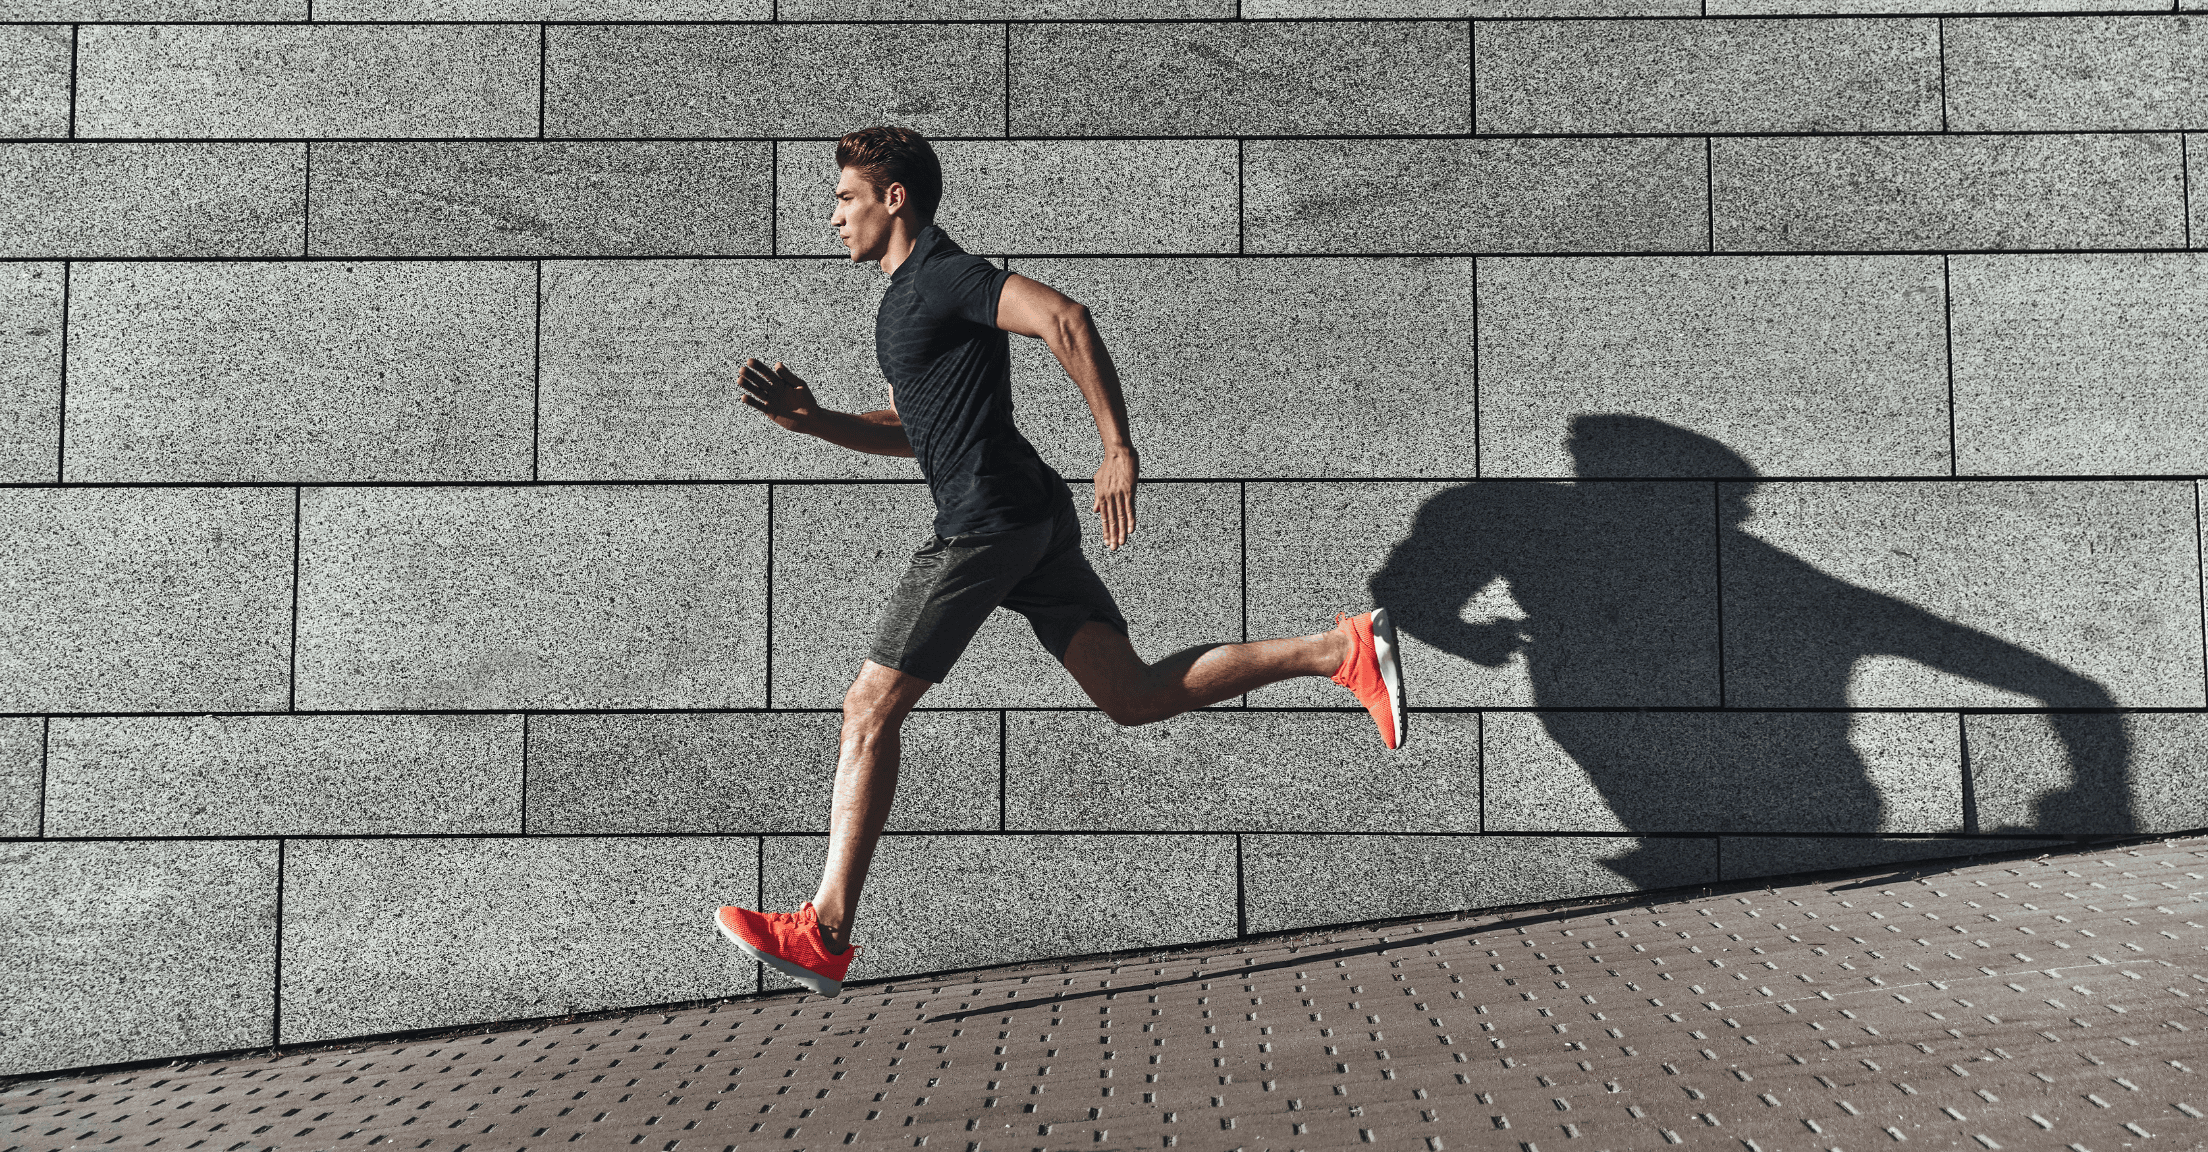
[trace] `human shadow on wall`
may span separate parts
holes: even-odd
[[[1955,778],[1898,782],[1888,770],[1881,789],[1858,746],[1873,747],[1881,763],[1921,764],[1903,775],[1952,772],[1952,716],[1867,715],[1844,711],[1851,672],[1864,657],[1896,656],[2065,709],[2111,708],[2114,702],[2102,685],[2022,647],[1832,576],[1742,530],[1755,469],[1715,440],[1659,421],[1628,415],[1576,417],[1569,440],[1576,477],[1600,483],[1472,483],[1429,498],[1369,588],[1403,633],[1483,668],[1500,668],[1521,656],[1536,715],[1490,713],[1489,748],[1535,737],[1535,724],[1586,772],[1627,833],[1861,833],[1881,831],[1980,831],[1965,796],[1964,828],[1952,821]],[[2113,713],[2059,712],[2046,717],[2071,761],[2071,786],[2039,796],[2029,829],[2060,834],[2132,827],[2124,724]],[[1662,853],[1647,847],[1605,864],[1644,888],[1675,882]],[[1511,810],[1583,829],[1581,813],[1539,813],[1547,798],[1538,778],[1516,778]],[[1722,562],[1725,706],[1833,712],[1649,712],[1645,708],[1708,708],[1719,704],[1717,565]],[[1627,479],[1654,476],[1734,477],[1717,485]]]

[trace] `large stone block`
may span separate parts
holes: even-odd
[[[632,833],[827,832],[842,716],[838,712],[641,715],[548,714],[531,719],[528,832],[539,833]],[[912,712],[903,723],[896,800],[887,825],[891,831],[996,831],[1000,822],[1000,716],[993,712]]]
[[[1520,18],[1616,16],[1692,16],[1701,14],[1700,0],[1447,0],[1438,4],[1409,0],[1242,0],[1241,17],[1248,19],[1379,18]]]
[[[0,605],[0,712],[281,711],[288,705],[294,523],[292,492],[276,488],[25,488],[0,488]]]
[[[297,1043],[378,1033],[740,995],[755,992],[757,966],[721,936],[711,919],[719,905],[748,905],[756,898],[758,843],[751,837],[611,838],[532,838],[309,840],[290,842],[285,859],[281,1043]]]
[[[69,143],[0,143],[0,256],[99,258],[160,257],[285,257],[304,251],[305,152],[298,144],[212,143]]]
[[[2202,750],[2208,747],[2208,716],[2198,713],[2046,713],[2042,714],[1970,715],[1965,718],[1972,786],[1979,826],[1988,831],[2010,830],[2075,835],[2084,834],[2178,832],[2208,827],[2208,775],[2201,772]]]
[[[1989,135],[1750,138],[1717,139],[1713,143],[1714,248],[1724,251],[2017,249],[2175,247],[2184,245],[2179,146],[2174,135]]]
[[[1960,726],[1954,715],[1934,713],[1509,712],[1488,714],[1483,752],[1487,830],[1519,832],[1782,833],[1958,832],[1965,828]]]
[[[1545,484],[1478,482],[1467,484],[1251,484],[1248,497],[1248,626],[1252,639],[1324,630],[1335,612],[1387,606],[1402,638],[1405,689],[1412,706],[1589,707],[1709,706],[1719,703],[1716,561],[1711,487],[1705,483],[1623,483]],[[1355,706],[1345,691],[1323,680],[1288,681],[1250,693],[1253,706]]]
[[[42,834],[43,814],[45,719],[38,717],[0,718],[0,837],[36,838]]]
[[[776,490],[774,706],[836,708],[867,655],[881,612],[913,552],[929,541],[934,510],[925,486],[909,485],[791,485]],[[1239,490],[1234,484],[1155,484],[1142,487],[1137,500],[1137,528],[1120,551],[1106,551],[1097,532],[1090,484],[1071,484],[1089,561],[1114,595],[1138,655],[1151,662],[1191,645],[1241,640]],[[991,614],[944,682],[922,698],[922,707],[984,707],[1089,706],[1088,697],[1038,641],[1025,617],[1002,607]]]
[[[703,24],[699,25],[559,25],[548,28],[543,132],[547,137],[833,137],[886,118],[929,136],[1000,135],[1004,133],[1004,26],[978,23],[910,25]]]
[[[1707,0],[1706,16],[1770,15],[1779,16],[1810,15],[1855,15],[1878,16],[1908,14],[1940,15],[1970,13],[2040,12],[2070,14],[2086,11],[2136,10],[2136,0]],[[1947,30],[1951,33],[1959,21],[1950,21]]]
[[[1009,715],[1006,750],[1006,828],[1028,831],[1478,832],[1481,794],[1477,714],[1439,713],[1415,716],[1406,744],[1397,754],[1385,752],[1372,719],[1362,711],[1316,713],[1201,711],[1138,727],[1121,728],[1099,714],[1084,712],[1017,713]]]
[[[482,834],[521,832],[522,717],[510,715],[102,717],[53,719],[47,770],[47,835],[85,837]]]
[[[66,137],[69,133],[72,27],[61,24],[22,24],[0,27],[0,89],[9,95],[5,104],[0,104],[0,137]]]
[[[1243,860],[1249,932],[1256,934],[1313,926],[1568,899],[1711,882],[1716,878],[1715,840],[1708,838],[1657,838],[1518,836],[1316,836],[1297,834],[1244,837]]]
[[[0,844],[0,963],[7,969],[9,994],[0,1000],[0,1074],[17,1074],[268,1045],[272,1040],[276,972],[278,845],[272,841]]]
[[[544,268],[539,379],[538,477],[557,480],[842,479],[909,479],[919,475],[912,460],[853,452],[812,436],[785,431],[742,402],[738,374],[745,357],[783,363],[809,384],[822,404],[840,411],[877,411],[891,404],[872,343],[874,316],[889,279],[872,266],[827,261],[588,261],[547,263]]]
[[[2057,841],[2002,838],[1964,838],[1794,837],[1727,837],[1719,838],[1720,878],[1727,881],[1822,871],[1851,870],[1884,865],[1908,865],[1926,861],[1962,861],[1968,858],[2059,846]],[[1896,870],[1912,876],[1929,869],[1904,867]]]
[[[1462,22],[1234,22],[1177,23],[1023,23],[1012,26],[1010,134],[1022,136],[1143,135],[1381,135],[1470,132],[1471,99],[1470,25]]]
[[[1238,220],[1237,163],[1235,140],[946,140],[933,143],[943,169],[944,195],[935,222],[966,251],[977,253],[1232,253],[1237,251]],[[779,144],[778,254],[849,256],[830,223],[837,209],[833,193],[841,171],[834,164],[834,141],[790,141]]]
[[[838,20],[861,21],[980,20],[1230,19],[1236,15],[1236,0],[780,0],[777,17],[783,21]]]
[[[1479,269],[1481,476],[1946,475],[1950,432],[1941,262],[1935,257],[1817,257],[1517,259],[1485,260]]]
[[[307,19],[307,0],[9,0],[0,7],[0,19],[74,22],[294,21]]]
[[[373,21],[378,22],[425,21],[766,21],[774,18],[775,0],[740,0],[732,4],[711,0],[318,0],[314,15],[317,20]],[[785,8],[781,19],[791,18]]]
[[[72,280],[64,479],[75,482],[465,481],[530,479],[535,271],[527,263],[310,262],[132,263],[77,264]]]
[[[1453,140],[1251,140],[1244,143],[1245,252],[1258,253],[1705,251],[1708,244],[1707,158],[1701,141],[1676,139]]]
[[[62,378],[64,267],[61,263],[0,263],[0,482],[47,483],[57,478]]]
[[[1481,25],[1475,39],[1475,64],[1479,78],[1478,131],[1490,133],[1668,133],[1934,131],[1940,128],[1940,60],[1936,20],[1887,19],[1672,21],[1663,20],[1517,21]]]
[[[1958,482],[1770,483],[1750,496],[1751,485],[1725,483],[1727,527],[1722,536],[1726,702],[1734,706],[1778,708],[2202,706],[2203,694],[2200,595],[2192,484],[2179,482]]]
[[[407,256],[624,256],[770,254],[773,187],[772,144],[748,141],[592,141],[588,142],[427,142],[312,145],[310,251],[314,255]]]
[[[2062,131],[2179,129],[2208,123],[2208,39],[2208,24],[2179,15],[2076,15],[2062,19],[2014,18],[1949,21],[1946,28],[1945,55],[1948,127],[1955,131]]]
[[[1012,270],[1051,286],[1087,306],[1120,379],[1145,477],[1473,476],[1472,260],[1461,258],[1260,260],[1014,260]],[[1100,461],[1101,445],[1094,416],[1057,359],[1041,341],[1017,340],[1012,347],[1013,387],[1021,426],[1052,466],[1068,477],[1092,475]]]
[[[297,605],[297,707],[311,709],[731,708],[765,705],[767,496],[758,486],[606,486],[367,487],[308,488],[303,494]]]
[[[856,916],[852,939],[863,949],[851,964],[850,980],[870,980],[915,973],[1005,964],[1042,957],[1152,948],[1234,938],[1237,930],[1235,837],[1225,835],[1150,835],[888,836],[880,840]],[[766,839],[763,902],[769,910],[792,910],[811,898],[826,857],[826,837],[773,837]],[[769,969],[765,988],[796,986]]]
[[[79,137],[532,137],[538,135],[540,58],[538,30],[519,24],[407,24],[85,25],[79,33],[76,126]]]
[[[2208,406],[2203,405],[2202,379],[2208,379],[2208,332],[2199,321],[2208,310],[2208,256],[2176,253],[1953,256],[1951,274],[1957,471],[1967,475],[2069,474],[2100,475],[2208,473]]]

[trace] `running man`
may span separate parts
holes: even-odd
[[[815,897],[794,914],[721,907],[715,922],[745,953],[821,995],[836,995],[858,949],[849,940],[861,887],[894,797],[902,721],[930,686],[943,680],[985,619],[1000,605],[1025,614],[1042,644],[1114,722],[1129,726],[1159,721],[1296,676],[1325,676],[1350,689],[1373,717],[1387,748],[1402,744],[1406,713],[1395,636],[1385,609],[1337,617],[1334,629],[1305,637],[1193,646],[1146,665],[1131,646],[1124,618],[1082,551],[1082,528],[1068,486],[1014,426],[1007,331],[1044,340],[1086,398],[1103,442],[1092,502],[1107,549],[1116,550],[1134,529],[1138,467],[1117,375],[1085,307],[1049,287],[965,252],[932,221],[942,191],[939,161],[926,139],[907,129],[874,126],[839,141],[833,225],[854,262],[874,260],[891,279],[877,316],[876,357],[890,388],[890,408],[856,414],[826,410],[788,367],[747,358],[740,372],[741,400],[783,428],[866,453],[915,458],[935,500],[934,534],[913,556],[877,623],[871,648],[845,698],[826,865]]]

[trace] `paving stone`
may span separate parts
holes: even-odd
[[[72,273],[64,478],[68,481],[473,481],[530,479],[534,268],[526,263],[167,262],[78,264]]]
[[[765,705],[767,496],[758,486],[309,487],[302,494],[297,608],[298,709],[754,708]]]
[[[64,267],[58,262],[0,264],[0,481],[43,482],[57,477],[63,334],[62,330]]]
[[[1088,307],[1121,382],[1144,477],[1473,476],[1471,259],[1311,260],[1013,260],[1011,270],[1049,285]],[[1054,468],[1069,479],[1092,476],[1101,459],[1095,417],[1061,365],[1041,340],[1013,341],[1013,393],[1021,427]]]
[[[886,836],[879,842],[853,924],[853,939],[861,950],[851,965],[850,979],[859,980],[1112,950],[1159,948],[1235,936],[1236,849],[1232,835],[1114,835]],[[813,897],[826,856],[827,837],[769,837],[765,844],[763,902],[768,910],[792,910]],[[768,970],[763,988],[795,987],[785,977]]]
[[[1470,132],[1472,95],[1470,24],[1457,22],[1233,22],[1178,23],[1023,23],[1012,26],[1010,136],[1138,135],[1380,135]]]
[[[523,718],[510,715],[58,717],[52,721],[46,783],[47,834],[77,837],[492,834],[520,832]]]
[[[528,831],[536,834],[627,833],[827,832],[839,746],[840,712],[622,716],[555,714],[531,718]],[[1000,716],[992,712],[912,712],[903,723],[896,798],[887,826],[892,831],[997,830],[1000,816]]]
[[[2208,49],[2208,25],[2177,15],[2077,15],[2057,20],[2010,18],[1950,21],[1947,26],[1945,55],[1948,125],[1954,132],[2177,129],[2208,124]]]
[[[932,142],[943,170],[944,192],[935,223],[970,253],[1231,253],[1237,251],[1237,166],[1234,140],[945,140]],[[833,191],[841,173],[834,163],[834,141],[786,141],[779,144],[778,254],[849,256],[830,223],[837,209]],[[1047,213],[1034,210],[1040,200],[1051,204]]]
[[[1324,713],[1201,711],[1146,725],[1123,729],[1096,712],[1017,713],[1007,716],[1005,826],[1027,831],[1478,832],[1480,782],[1478,720],[1475,714],[1420,714],[1412,722],[1416,737],[1393,754],[1384,748],[1372,719],[1362,711]]]
[[[2069,14],[2091,11],[2136,10],[2135,0],[1709,0],[1707,16],[1770,15],[1856,15],[1877,16],[1911,14],[1942,15],[1968,13],[1990,13],[2039,12]],[[1958,21],[1948,24],[1951,31]]]
[[[1716,566],[1710,487],[1699,483],[1500,484],[1250,484],[1248,498],[1248,629],[1252,638],[1306,634],[1328,628],[1334,612],[1388,606],[1402,642],[1405,689],[1412,707],[1616,707],[1705,706],[1718,704]],[[1346,706],[1350,698],[1331,683],[1298,680],[1251,692],[1253,707]]]
[[[1718,250],[1927,250],[2170,247],[2184,244],[2177,139],[2167,135],[1996,135],[1717,139],[1713,143],[1715,246]]]
[[[1659,133],[1939,131],[1940,56],[1936,21],[1887,18],[1878,20],[1576,21],[1530,20],[1483,25],[1474,39],[1479,88],[1478,131],[1492,133]]]
[[[1236,14],[1235,0],[1141,0],[1137,2],[1111,2],[1107,0],[781,0],[778,10],[780,20],[837,20],[870,21],[947,19],[968,20],[1232,19]]]
[[[1318,836],[1301,834],[1244,836],[1243,867],[1248,903],[1248,932],[1259,933],[1404,915],[1431,915],[1457,908],[1488,907],[1628,892],[1636,888],[1706,883],[1717,878],[1714,840],[1707,838],[1667,838],[1520,836]],[[1630,873],[1616,870],[1626,860]]]
[[[1955,861],[2035,847],[2060,848],[2068,845],[2061,841],[2002,838],[1918,838],[1783,836],[1760,837],[1727,836],[1719,838],[1722,879],[1729,880],[1829,871],[1932,860]]]
[[[790,485],[776,490],[774,707],[837,708],[868,653],[881,612],[912,553],[931,539],[934,508],[924,485]],[[1120,552],[1106,551],[1097,532],[1090,484],[1070,484],[1090,563],[1112,591],[1138,656],[1151,662],[1192,645],[1241,640],[1239,490],[1234,484],[1155,484],[1143,486],[1137,500],[1137,529]],[[946,679],[923,698],[922,707],[1089,707],[1088,697],[1038,641],[1025,617],[1001,607],[989,617]],[[869,525],[867,534],[853,533],[852,525]]]
[[[1609,474],[1651,476],[1736,475],[1945,475],[1948,471],[1948,380],[1941,263],[1936,257],[1828,257],[1501,259],[1481,262],[1481,476],[1565,477],[1580,474],[1572,447],[1604,430],[1630,434]]]
[[[594,141],[586,142],[313,144],[310,243],[314,255],[411,256],[608,256],[770,254],[773,187],[770,143],[742,141]]]
[[[2198,713],[2058,714],[1979,714],[1964,717],[1979,825],[1989,831],[2013,829],[2068,834],[2151,832],[2208,827],[2208,781],[2198,769],[2199,751],[2208,735],[2208,717]]]
[[[197,25],[86,25],[79,31],[76,134],[81,137],[462,137],[538,135],[539,37],[520,24],[314,25]]]
[[[304,230],[305,154],[297,144],[215,143],[0,143],[0,256],[99,258],[160,257],[282,257],[301,253]]]
[[[543,134],[549,137],[835,137],[884,117],[928,136],[1003,135],[1005,126],[1003,71],[1005,27],[991,24],[837,25],[712,24],[708,25],[564,25],[548,28]]]
[[[1933,713],[1686,713],[1513,712],[1488,714],[1482,758],[1487,831],[1679,833],[1956,832],[1964,828],[1960,725],[1953,715]]]
[[[429,1027],[557,1015],[648,1002],[671,1002],[750,993],[756,989],[756,964],[742,957],[712,925],[715,908],[755,898],[758,842],[751,837],[533,838],[303,840],[290,842],[285,855],[281,1041],[291,1043]]]
[[[0,27],[0,91],[9,95],[6,104],[0,107],[0,137],[64,137],[69,135],[71,26],[60,24],[24,24]]]
[[[1252,140],[1244,142],[1244,250],[1251,253],[1707,251],[1707,159],[1700,141],[1673,139],[1577,139],[1569,140]]]
[[[0,837],[37,837],[41,835],[43,812],[45,719],[38,717],[0,718]]]
[[[1724,484],[1735,528],[1723,534],[1726,701],[1731,706],[1787,708],[1890,707],[2200,707],[2203,699],[2198,561],[2190,484],[2172,482],[1766,483],[1751,499],[1746,485]]]
[[[10,994],[0,1002],[0,1075],[270,1044],[276,958],[278,846],[274,841],[223,841],[16,843],[0,845],[0,959],[8,967]]]
[[[2208,343],[2197,320],[2208,305],[2208,257],[2188,254],[2077,254],[2038,256],[1956,256],[1951,262],[1957,469],[1965,475],[2106,475],[2208,472],[2208,416],[2201,407],[2199,381],[2208,375]]]
[[[11,607],[0,619],[0,712],[283,710],[288,706],[293,494],[275,488],[18,488],[0,488],[0,599]]]
[[[12,0],[3,11],[6,19],[65,22],[297,21],[308,18],[306,0]]]
[[[877,411],[891,404],[870,337],[887,279],[871,264],[806,260],[646,261],[546,262],[540,323],[538,476],[557,480],[906,479],[918,476],[912,461],[857,452],[778,427],[741,402],[737,375],[746,357],[783,363],[808,383],[821,403],[840,411]]]

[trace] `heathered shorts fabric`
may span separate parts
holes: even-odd
[[[892,389],[893,403],[936,504],[935,533],[948,538],[1001,532],[1049,518],[1052,493],[1064,484],[1012,422],[1008,333],[996,326],[999,296],[1011,273],[967,252],[931,223],[921,230],[909,255],[895,270],[877,314],[876,343],[878,363]]]
[[[1061,662],[1075,632],[1088,620],[1102,621],[1126,635],[1128,628],[1109,590],[1094,571],[1082,550],[1082,524],[1064,483],[1055,484],[1059,496],[1048,519],[1002,532],[949,537],[933,535],[911,560],[879,619],[869,659],[932,682],[942,682],[990,612],[1000,606],[1025,614],[1042,646]]]

